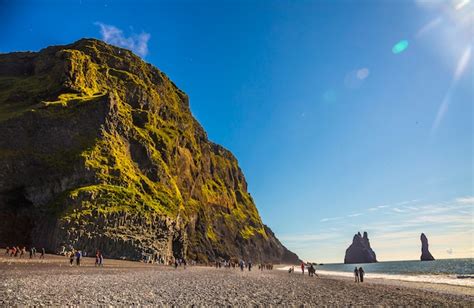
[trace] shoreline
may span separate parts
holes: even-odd
[[[84,258],[82,267],[70,266],[67,257],[47,255],[45,260],[16,259],[0,256],[0,306],[25,305],[138,305],[191,305],[304,305],[347,306],[356,305],[417,306],[424,305],[449,307],[453,305],[470,306],[474,299],[474,288],[384,280],[367,278],[366,282],[355,284],[351,278],[326,275],[321,273],[320,277],[310,277],[297,272],[290,274],[282,270],[259,270],[255,266],[252,271],[229,268],[218,268],[199,265],[175,268],[165,265],[147,264],[140,262],[105,259],[104,267],[94,267],[94,258]]]

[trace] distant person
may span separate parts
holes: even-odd
[[[244,261],[242,260],[240,260],[239,265],[242,272],[244,269]]]
[[[33,257],[33,250],[31,247],[29,250],[29,256],[31,260]]]
[[[305,266],[304,261],[303,263],[302,261],[301,266],[302,273],[304,276]]]
[[[365,273],[362,267],[360,267],[359,270],[359,274],[360,282],[363,282],[364,278],[364,275]]]
[[[73,266],[75,253],[76,252],[72,251],[69,253],[69,258],[70,266]]]
[[[7,245],[5,252],[5,255],[9,255],[10,251],[10,249]]]
[[[354,272],[355,282],[358,283],[359,281],[359,271],[357,267],[355,267]]]
[[[44,259],[45,257],[45,248],[42,248],[41,255],[40,254],[40,259]]]
[[[251,271],[252,265],[251,261],[249,261],[248,264],[248,270]]]
[[[316,275],[316,271],[314,266],[313,263],[310,263],[310,265],[308,271],[310,277],[314,277],[312,276]]]
[[[36,249],[37,248],[33,247],[32,246],[33,258],[36,258]]]
[[[100,253],[98,249],[96,252],[95,261],[95,265],[96,267],[100,265]]]
[[[179,260],[175,259],[174,264],[174,268],[177,269],[178,265],[178,261]]]
[[[103,267],[104,259],[103,255],[101,251],[99,251],[99,266],[102,267]]]
[[[76,259],[76,265],[79,266],[81,265],[81,259],[82,255],[80,250],[77,250],[75,255]]]

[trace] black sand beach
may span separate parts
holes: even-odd
[[[45,260],[0,257],[0,306],[23,305],[138,305],[157,305],[161,304],[180,305],[193,304],[202,305],[297,305],[318,306],[322,305],[335,306],[365,305],[376,306],[421,306],[471,306],[474,301],[474,292],[473,288],[425,284],[386,282],[382,280],[369,280],[362,284],[356,284],[349,279],[324,276],[313,278],[296,273],[290,274],[280,270],[260,271],[256,268],[242,272],[238,269],[219,269],[199,266],[175,269],[171,267],[116,260],[106,260],[103,268],[94,268],[94,259],[85,257],[82,267],[70,267],[65,257],[47,255]]]

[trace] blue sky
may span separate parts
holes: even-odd
[[[468,0],[392,1],[160,1],[0,1],[1,51],[38,50],[49,45],[70,43],[84,37],[100,38],[133,50],[169,75],[175,83],[189,95],[192,111],[208,133],[210,139],[228,148],[236,155],[249,183],[249,189],[265,222],[273,229],[282,242],[305,259],[323,262],[341,262],[354,233],[368,230],[372,245],[380,260],[417,259],[420,254],[419,233],[426,232],[433,255],[439,258],[474,256],[473,233],[473,126],[474,76],[473,71],[474,3]],[[408,48],[396,55],[391,49],[402,40],[408,40]]]

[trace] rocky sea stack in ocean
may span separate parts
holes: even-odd
[[[420,239],[421,241],[422,246],[421,251],[422,252],[421,257],[420,256],[421,261],[431,261],[435,260],[434,258],[429,251],[429,247],[428,240],[424,233],[421,233]]]
[[[115,47],[94,39],[83,39],[70,45],[49,47],[37,52],[19,52],[0,55],[0,222],[0,245],[32,245],[53,251],[64,245],[91,252],[101,248],[107,257],[138,259],[144,254],[160,254],[165,257],[186,257],[202,261],[234,257],[260,261],[296,263],[299,258],[283,246],[263,223],[247,188],[247,184],[236,159],[228,150],[208,140],[206,132],[191,114],[187,96],[165,74],[127,50]]]
[[[359,232],[354,235],[352,244],[347,248],[344,260],[344,264],[363,263],[372,263],[377,262],[375,253],[372,249],[368,237],[367,232],[363,232],[363,237]]]

